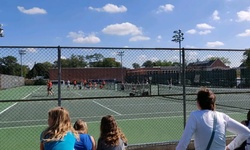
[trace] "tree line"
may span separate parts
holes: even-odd
[[[1,74],[5,74],[18,76],[22,75],[21,74],[22,71],[24,76],[25,77],[30,79],[38,76],[42,76],[45,78],[49,78],[49,69],[58,67],[58,61],[54,61],[53,63],[47,61],[45,62],[39,63],[35,63],[33,67],[31,68],[30,68],[26,65],[20,65],[17,60],[18,59],[13,56],[9,56],[1,58],[0,59],[0,72]],[[96,54],[83,56],[84,55],[76,55],[72,54],[69,58],[63,59],[60,60],[62,69],[63,68],[75,68],[96,67],[121,67],[121,63],[114,60],[116,59],[112,58],[105,58],[102,54],[98,53],[94,53]],[[179,62],[173,62],[165,60],[159,60],[155,61],[149,60],[147,60],[141,65],[137,63],[132,63],[132,67],[135,69],[140,68],[148,68],[156,66],[180,66]],[[250,68],[250,48],[243,53],[243,58],[241,62],[243,62],[244,63],[246,67]],[[211,57],[206,60],[211,60],[220,59],[224,64],[228,65],[231,63],[228,58],[220,57]],[[199,61],[198,59],[197,62]]]

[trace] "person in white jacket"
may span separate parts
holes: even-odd
[[[216,97],[214,93],[210,90],[208,88],[202,87],[197,94],[197,108],[199,109],[191,112],[185,127],[184,131],[180,140],[175,150],[186,150],[189,143],[192,137],[194,138],[194,145],[196,150],[207,150],[205,149],[214,150],[233,150],[241,145],[241,143],[249,137],[250,137],[250,130],[245,126],[239,122],[233,119],[224,113],[222,112],[215,111],[215,105]],[[226,144],[226,130],[237,135],[227,146]]]

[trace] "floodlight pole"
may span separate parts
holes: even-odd
[[[173,38],[172,41],[174,42],[178,42],[179,44],[179,63],[180,67],[179,76],[179,84],[181,84],[181,74],[182,70],[181,67],[182,69],[181,54],[181,41],[185,40],[184,39],[184,33],[182,33],[180,29],[173,32],[175,35],[171,38]]]
[[[116,53],[118,54],[117,55],[121,57],[121,81],[123,84],[123,65],[122,58],[124,55],[124,51],[120,51]]]
[[[20,50],[19,51],[19,52],[21,60],[21,77],[23,77],[23,69],[22,60],[22,56],[26,54],[26,50],[22,49]]]
[[[181,31],[180,29],[173,32],[175,35],[171,38],[173,38],[172,41],[174,42],[178,42],[179,44],[179,60],[180,65],[179,80],[179,84],[181,84],[181,74],[183,75],[182,77],[183,81],[182,79],[183,91],[183,111],[184,121],[183,119],[184,123],[184,127],[185,129],[186,121],[186,100],[185,93],[186,95],[185,88],[185,72],[184,68],[185,64],[185,56],[184,49],[185,48],[181,49],[181,41],[185,40],[184,39],[184,35]],[[183,56],[183,61],[181,61],[182,56]],[[181,55],[182,53],[183,55]]]
[[[4,29],[2,28],[2,24],[0,24],[0,37],[3,37],[5,35],[3,33]]]

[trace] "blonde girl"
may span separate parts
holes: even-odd
[[[78,132],[79,136],[79,141],[76,141],[75,146],[74,145],[75,150],[96,150],[96,143],[94,137],[88,134],[88,130],[87,123],[83,120],[79,119],[75,122],[74,127],[74,129]]]
[[[40,150],[73,150],[76,139],[78,139],[78,134],[74,129],[71,124],[69,113],[65,108],[61,107],[56,107],[48,111],[48,127],[41,133],[40,138]]]

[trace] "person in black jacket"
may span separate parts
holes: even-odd
[[[247,140],[242,143],[240,147],[239,147],[234,150],[250,150],[250,136]],[[247,114],[247,120],[245,120],[241,121],[241,123],[248,127],[250,130],[250,122],[249,124],[250,120],[250,109]]]

